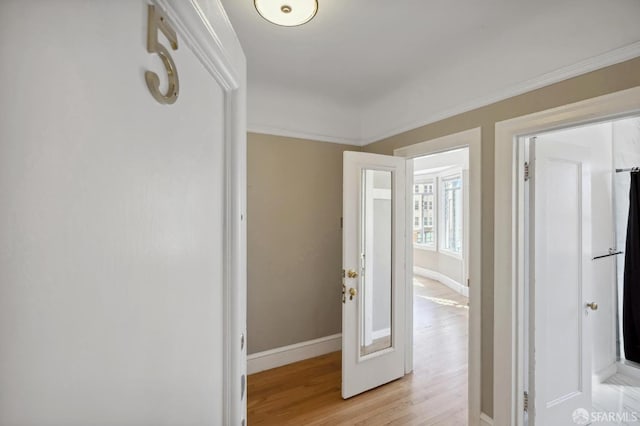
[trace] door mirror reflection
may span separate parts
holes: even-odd
[[[360,318],[360,356],[369,355],[392,346],[392,226],[393,221],[392,212],[392,183],[393,177],[391,171],[363,169],[361,177],[361,235],[360,242],[361,264],[359,304]]]

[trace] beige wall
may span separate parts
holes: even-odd
[[[342,214],[342,153],[346,150],[359,151],[360,147],[250,133],[248,137],[248,219],[248,354],[323,337],[341,332],[341,232],[340,221]]]
[[[493,307],[494,246],[493,242],[494,222],[494,128],[496,122],[564,105],[633,87],[640,86],[640,57],[629,61],[599,70],[471,111],[388,138],[363,148],[364,151],[386,154],[393,154],[394,149],[477,127],[482,126],[482,411],[492,416],[493,410]]]
[[[248,134],[248,330],[249,354],[341,332],[340,301],[341,236],[342,150],[359,151],[359,147],[256,134]],[[363,151],[392,154],[394,149],[480,126],[482,133],[482,411],[491,416],[493,412],[493,323],[494,141],[494,126],[497,122],[633,87],[640,86],[640,58],[628,61],[440,121],[366,146]]]

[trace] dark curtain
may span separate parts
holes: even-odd
[[[629,210],[625,257],[623,307],[623,330],[625,355],[628,360],[640,363],[640,172],[631,172],[631,183],[629,199],[630,203]]]

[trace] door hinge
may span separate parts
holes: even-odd
[[[530,180],[530,169],[529,162],[525,162],[524,167],[524,178],[525,182]]]
[[[523,407],[525,412],[528,412],[529,406],[529,396],[527,391],[524,391],[523,400]]]

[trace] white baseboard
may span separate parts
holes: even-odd
[[[480,418],[480,425],[483,426],[493,426],[493,419],[486,414],[485,413],[481,413]]]
[[[593,374],[593,378],[595,382],[600,383],[602,383],[615,374],[618,370],[617,362],[616,364],[615,362],[610,365],[600,370]]]
[[[625,376],[640,380],[640,366],[637,364],[625,360],[621,360],[616,364],[617,368],[617,372]]]
[[[461,284],[449,277],[445,275],[435,271],[424,268],[414,266],[413,270],[414,274],[427,278],[432,279],[438,281],[451,289],[456,292],[466,297],[469,297],[469,287]]]
[[[341,333],[312,340],[253,354],[247,356],[247,374],[252,374],[296,362],[333,352],[341,350],[342,342]]]

